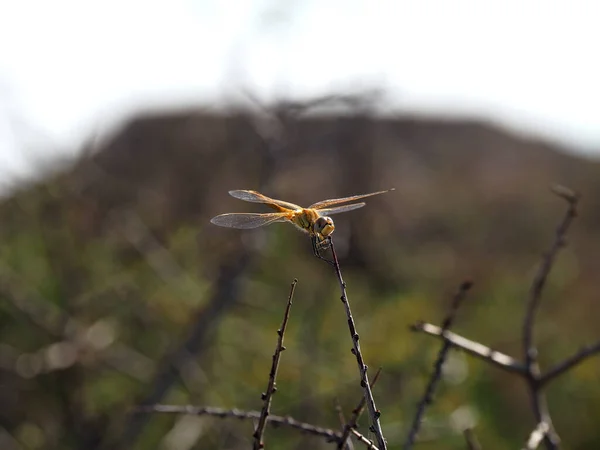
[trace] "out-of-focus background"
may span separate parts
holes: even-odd
[[[337,401],[348,416],[362,395],[345,319],[332,269],[312,256],[308,238],[283,223],[250,232],[217,228],[208,222],[217,213],[264,210],[228,197],[228,189],[254,189],[304,206],[323,199],[395,187],[397,191],[371,199],[364,209],[336,217],[335,238],[368,366],[384,368],[374,393],[390,448],[401,448],[441,343],[408,330],[419,319],[439,323],[458,284],[468,277],[476,283],[457,319],[454,331],[521,359],[520,333],[529,286],[541,253],[547,248],[566,205],[547,189],[557,182],[583,193],[581,212],[549,280],[535,330],[544,370],[600,337],[598,292],[600,199],[600,93],[597,54],[599,5],[582,1],[328,1],[53,1],[0,2],[0,406],[1,449],[236,449],[249,447],[254,423],[206,417],[163,415],[130,416],[131,407],[140,403],[188,404],[259,410],[291,279],[299,278],[272,412],[338,430]],[[482,362],[453,351],[420,435],[419,449],[464,449],[463,428],[472,427],[484,449],[519,449],[535,425],[526,391],[521,381]],[[547,388],[549,408],[566,449],[597,449],[600,445],[600,359],[580,365]],[[325,441],[284,428],[266,429],[266,448],[332,448]],[[369,435],[365,416],[360,429]]]

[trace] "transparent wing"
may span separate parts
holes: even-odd
[[[249,202],[258,203],[277,205],[284,208],[294,210],[301,209],[301,207],[292,203],[286,202],[281,200],[273,199],[255,191],[249,190],[233,190],[228,192],[230,195],[238,199]]]
[[[328,216],[341,213],[350,211],[361,208],[367,204],[362,202],[356,204],[346,205],[330,208],[319,209],[319,214],[324,216]]]
[[[282,222],[286,220],[286,213],[268,213],[264,214],[258,213],[229,213],[216,216],[217,217],[212,218],[210,222],[219,226],[240,229],[249,229],[256,228],[277,222]]]
[[[395,190],[394,188],[388,190],[375,192],[367,194],[357,195],[348,197],[333,199],[326,200],[318,202],[308,207],[320,210],[329,206],[347,202],[357,200],[364,198],[381,194]]]

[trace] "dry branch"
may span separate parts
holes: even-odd
[[[353,435],[357,438],[358,441],[366,445],[367,446],[367,450],[378,450],[378,448],[375,444],[374,442],[367,438],[356,430],[352,429],[351,431]]]
[[[383,434],[380,423],[380,412],[376,407],[375,401],[373,397],[367,374],[367,366],[364,362],[360,347],[359,337],[352,314],[347,295],[346,284],[343,280],[339,263],[333,241],[330,237],[329,241],[333,259],[333,264],[340,287],[341,293],[341,300],[345,308],[349,329],[353,344],[352,352],[355,356],[357,361],[361,382],[361,386],[364,390],[364,394],[371,421],[370,431],[374,433],[377,441],[377,445],[380,450],[386,450],[387,446]]]
[[[256,420],[260,418],[262,412],[256,411],[246,411],[238,409],[228,409],[213,407],[204,407],[189,405],[166,405],[158,404],[156,405],[141,406],[134,410],[138,413],[155,413],[178,414],[194,415],[199,416],[205,415],[220,418],[234,418],[242,420]],[[323,438],[328,442],[339,442],[342,436],[340,432],[297,420],[289,416],[268,415],[267,422],[271,427],[284,426],[298,430],[303,433]],[[355,430],[351,430],[358,440],[368,446],[368,449],[375,450],[379,450],[372,442],[363,435]]]
[[[510,356],[494,350],[478,342],[470,340],[450,331],[443,331],[441,327],[428,323],[420,322],[415,324],[410,328],[414,331],[419,331],[429,335],[441,338],[451,343],[454,347],[464,351],[469,354],[483,360],[493,364],[500,368],[509,372],[517,373],[523,375],[525,372],[525,365]]]
[[[547,371],[539,380],[539,384],[542,386],[550,381],[566,372],[587,359],[599,353],[600,353],[600,340],[593,345],[582,348],[579,352],[563,361]]]
[[[525,447],[524,446],[523,450],[535,450],[539,445],[549,431],[550,429],[549,425],[545,422],[541,422],[532,432]]]
[[[553,427],[543,390],[544,385],[573,368],[590,357],[600,353],[600,342],[584,348],[572,356],[559,363],[542,375],[538,362],[538,353],[534,338],[535,315],[539,307],[543,290],[559,250],[565,245],[565,238],[570,225],[577,216],[578,195],[567,188],[557,185],[552,192],[567,201],[568,207],[563,218],[556,229],[555,237],[549,249],[544,255],[532,282],[526,306],[526,312],[522,327],[522,343],[524,355],[524,363],[520,362],[511,357],[492,350],[477,342],[469,340],[437,326],[421,322],[413,326],[413,331],[421,331],[441,338],[454,347],[459,348],[474,356],[489,362],[509,372],[517,374],[525,379],[531,399],[531,404],[538,427],[532,433],[527,448],[536,448],[542,440],[548,450],[559,449],[560,439]]]
[[[262,440],[268,416],[269,416],[272,397],[276,391],[276,379],[281,353],[285,348],[283,344],[285,332],[289,318],[294,293],[298,280],[295,278],[291,285],[290,291],[281,327],[277,330],[278,339],[272,362],[267,389],[262,395],[263,405],[256,429],[253,435],[254,439],[254,444],[253,449],[258,450],[265,447]]]
[[[232,418],[250,420],[254,421],[259,419],[261,415],[261,411],[246,411],[238,409],[228,409],[213,407],[205,407],[189,405],[166,405],[159,404],[155,405],[141,406],[135,410],[139,413],[153,413],[183,414],[200,416],[205,415],[220,418]],[[338,442],[342,434],[335,430],[319,427],[305,422],[299,421],[289,416],[268,415],[267,419],[267,423],[272,426],[286,426],[300,431],[304,433],[324,438],[329,442]]]
[[[352,415],[350,419],[344,426],[341,439],[338,443],[338,450],[341,450],[345,445],[348,439],[350,434],[357,426],[357,422],[365,407],[366,403],[365,397],[363,396],[360,401],[356,408],[352,411]],[[379,368],[375,375],[371,384],[371,388],[375,385],[379,377],[381,372],[381,368]]]
[[[544,436],[544,441],[548,450],[558,449],[560,440],[554,429],[545,397],[541,389],[540,378],[540,370],[538,362],[538,351],[533,338],[536,312],[539,308],[542,293],[547,279],[559,251],[565,244],[566,234],[571,224],[577,215],[578,196],[566,188],[558,186],[553,188],[554,193],[567,201],[568,207],[566,212],[556,231],[554,240],[549,250],[543,257],[540,265],[534,277],[529,293],[526,309],[526,313],[523,321],[522,338],[523,348],[526,370],[526,378],[534,414],[537,423],[547,423],[548,429]]]

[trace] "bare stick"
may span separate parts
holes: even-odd
[[[281,327],[277,332],[278,336],[278,342],[274,354],[266,392],[261,395],[264,402],[256,429],[253,435],[254,440],[253,450],[258,450],[264,448],[264,444],[262,440],[268,416],[269,416],[272,397],[276,391],[276,377],[281,353],[286,348],[283,346],[284,336],[288,321],[294,293],[298,280],[295,278],[291,285],[290,291]]]
[[[359,442],[363,443],[367,446],[367,450],[378,450],[378,446],[375,446],[374,442],[367,438],[355,429],[350,430],[355,437],[356,437]]]
[[[342,434],[342,437],[338,443],[338,450],[341,450],[345,446],[350,434],[352,430],[356,428],[357,422],[365,407],[366,403],[365,397],[363,396],[360,401],[356,408],[352,411],[352,415],[350,419],[344,426]],[[375,385],[379,377],[381,372],[381,368],[379,368],[376,373],[371,384],[371,388]]]
[[[203,415],[221,418],[232,418],[250,420],[256,420],[260,418],[262,412],[256,411],[245,411],[237,409],[228,409],[212,407],[203,407],[188,405],[164,405],[159,404],[155,405],[141,406],[135,410],[139,413],[153,413],[182,414],[202,416]],[[307,423],[299,421],[289,416],[268,415],[267,419],[267,423],[272,426],[285,426],[299,430],[304,433],[324,438],[329,442],[337,442],[341,437],[341,433],[333,430],[320,427]]]
[[[585,347],[576,354],[566,359],[547,371],[539,380],[539,384],[542,386],[584,361],[590,357],[600,353],[600,341],[593,345]]]
[[[341,300],[345,308],[348,320],[349,329],[353,344],[352,352],[355,356],[357,361],[362,386],[364,390],[364,394],[371,421],[370,431],[374,433],[377,441],[377,445],[380,450],[386,450],[387,446],[384,438],[379,419],[381,414],[379,410],[377,410],[367,375],[367,366],[365,363],[360,349],[359,338],[349,304],[346,289],[346,285],[343,280],[339,263],[335,250],[333,241],[330,237],[329,242],[333,258],[333,264],[339,283],[341,291]]]
[[[472,429],[470,428],[466,428],[463,432],[467,446],[467,450],[481,450],[481,447]]]
[[[546,423],[550,429],[544,434],[544,440],[547,449],[557,449],[560,441],[553,427],[547,406],[545,397],[541,391],[540,376],[540,370],[537,358],[538,352],[533,338],[535,315],[539,307],[542,292],[549,274],[559,251],[565,244],[565,237],[569,227],[577,214],[577,208],[578,196],[566,188],[559,186],[553,188],[554,193],[568,201],[568,208],[556,231],[554,240],[549,250],[543,257],[530,288],[522,330],[523,342],[523,348],[526,370],[526,377],[535,418],[537,423]]]
[[[420,428],[425,411],[428,405],[432,403],[433,399],[433,394],[437,384],[441,378],[443,365],[453,344],[447,339],[445,339],[434,365],[434,369],[424,394],[419,404],[411,427],[404,448],[408,450],[413,447],[417,435]],[[446,333],[452,325],[458,310],[468,291],[472,287],[472,282],[468,281],[462,283],[458,291],[453,297],[450,309],[442,325],[442,336]]]
[[[541,422],[532,432],[525,447],[524,446],[523,450],[535,450],[539,445],[549,431],[550,427],[547,423]]]
[[[411,326],[412,331],[420,331],[432,336],[438,337],[444,339],[455,347],[469,354],[485,361],[489,362],[506,371],[517,373],[523,375],[525,372],[525,365],[510,356],[494,350],[486,346],[475,341],[470,340],[450,331],[443,331],[441,327],[428,323],[420,322]]]
[[[341,404],[340,404],[338,399],[336,397],[335,401],[336,405],[335,406],[336,412],[338,413],[338,417],[340,421],[343,430],[347,423],[348,423],[345,418]],[[351,450],[353,449],[353,445],[351,441],[344,440],[344,443],[338,442],[338,449],[342,449]]]

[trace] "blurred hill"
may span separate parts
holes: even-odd
[[[565,206],[548,191],[557,182],[583,193],[581,212],[549,283],[537,328],[542,364],[551,364],[597,338],[600,199],[600,163],[577,157],[548,142],[511,134],[488,123],[407,117],[377,118],[365,111],[335,116],[266,115],[237,109],[225,113],[193,110],[143,115],[132,119],[113,135],[89,144],[82,157],[51,178],[21,188],[0,205],[2,308],[0,312],[1,422],[3,443],[19,442],[26,448],[111,448],[115,441],[129,439],[127,448],[245,448],[252,425],[203,418],[151,417],[153,427],[127,417],[128,408],[142,400],[258,409],[290,280],[299,279],[274,406],[275,412],[333,428],[340,427],[333,406],[336,397],[349,412],[360,397],[343,314],[331,270],[312,256],[308,239],[285,224],[254,231],[225,230],[209,224],[210,217],[224,212],[261,211],[261,207],[240,202],[226,195],[230,189],[252,189],[299,204],[393,187],[397,191],[368,201],[365,209],[337,217],[335,234],[368,364],[385,368],[375,392],[386,437],[399,448],[439,345],[433,339],[408,333],[408,325],[418,319],[440,321],[449,295],[465,277],[473,278],[477,287],[458,319],[457,332],[517,357],[522,353],[518,336],[530,278],[543,250],[548,247]],[[455,364],[465,372],[460,381],[445,383],[431,408],[426,448],[464,448],[449,416],[467,406],[475,419],[475,429],[484,448],[505,449],[520,446],[534,424],[524,388],[501,372],[457,353]],[[599,361],[584,364],[550,388],[549,400],[558,432],[571,449],[599,448],[600,436],[594,418],[600,414]],[[267,430],[267,437],[282,448],[326,448],[326,443],[282,430]]]

